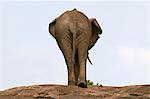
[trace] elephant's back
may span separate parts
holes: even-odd
[[[79,22],[80,20],[80,22],[86,20],[86,21],[89,20],[87,16],[81,12],[76,10],[77,9],[72,9],[74,10],[64,12],[59,18],[61,20],[62,18],[64,22],[64,20],[68,21],[67,20],[70,22],[74,22],[73,21]]]
[[[90,22],[88,18],[88,17],[81,12],[76,10],[77,9],[72,9],[74,10],[64,12],[58,19],[57,23],[62,25],[61,26],[64,30],[65,28],[68,29],[75,30],[86,31],[90,31],[91,25],[90,26]]]

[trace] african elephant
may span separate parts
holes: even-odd
[[[80,87],[85,88],[87,87],[86,80],[86,62],[88,58],[88,52],[94,45],[97,41],[99,37],[99,34],[102,34],[102,30],[97,21],[95,18],[90,19],[81,12],[76,10],[77,9],[72,9],[74,10],[64,12],[64,13],[57,18],[49,24],[49,31],[52,36],[56,39],[58,45],[64,56],[67,67],[68,73],[68,85],[77,85]]]

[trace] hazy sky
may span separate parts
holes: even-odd
[[[15,1],[11,2],[7,1],[8,2],[0,2],[0,90],[5,89],[16,86],[39,84],[67,84],[67,70],[65,62],[62,54],[58,47],[54,38],[49,34],[48,29],[48,24],[54,19],[63,13],[64,11],[69,10],[76,8],[86,14],[90,18],[96,18],[102,27],[103,33],[98,41],[94,47],[90,51],[90,57],[94,65],[90,65],[87,61],[87,79],[89,79],[95,83],[99,83],[103,85],[108,85],[110,86],[115,85],[120,86],[124,85],[143,84],[150,84],[150,36],[149,25],[148,11],[149,7],[148,2],[134,1],[125,1],[121,2],[117,1],[112,1],[103,2],[105,1],[89,2],[59,2],[61,1],[53,2],[35,2],[31,1],[25,2],[19,2]]]

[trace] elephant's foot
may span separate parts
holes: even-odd
[[[87,84],[84,82],[80,82],[79,84],[78,82],[78,87],[85,88],[87,88]]]
[[[68,81],[68,85],[76,85],[76,83],[72,81]]]

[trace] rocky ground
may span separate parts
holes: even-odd
[[[76,86],[57,85],[52,85],[51,84],[47,85],[39,85],[27,86],[17,87],[2,91],[0,91],[0,99],[150,99],[150,85],[136,85],[120,87],[102,86],[90,86],[87,88],[80,88]]]

